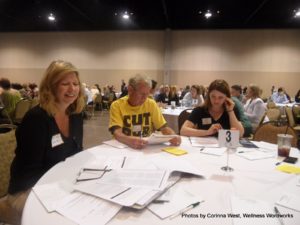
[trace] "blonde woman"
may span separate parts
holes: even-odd
[[[11,166],[11,177],[7,196],[1,199],[0,204],[0,220],[10,224],[19,224],[24,205],[31,188],[52,166],[72,155],[82,150],[83,126],[82,112],[84,105],[84,99],[78,71],[71,63],[58,60],[51,63],[46,72],[41,82],[40,89],[40,97],[39,104],[30,110],[25,116],[21,124],[18,128],[16,132],[17,143],[16,154]]]
[[[245,111],[245,115],[248,116],[249,119],[251,123],[253,131],[255,131],[259,124],[266,111],[266,107],[263,101],[260,97],[262,91],[261,90],[257,85],[251,84],[250,84],[247,89],[247,91],[246,96],[248,100],[246,102],[244,106]]]

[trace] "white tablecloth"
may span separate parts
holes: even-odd
[[[206,179],[201,179],[197,177],[187,177],[181,180],[177,185],[181,185],[189,189],[191,193],[202,196],[206,201],[199,206],[189,211],[188,214],[198,215],[201,214],[207,215],[205,219],[201,218],[186,218],[179,216],[171,220],[169,219],[161,220],[153,214],[148,209],[138,210],[123,208],[108,224],[113,225],[126,224],[130,225],[177,224],[183,225],[188,224],[233,224],[232,218],[219,218],[218,215],[231,212],[231,205],[230,200],[231,196],[248,197],[265,201],[273,205],[284,192],[292,193],[300,197],[300,186],[295,185],[299,181],[299,176],[280,172],[275,169],[275,163],[283,159],[271,158],[253,161],[242,158],[233,153],[229,155],[229,165],[234,168],[234,172],[224,172],[220,168],[226,164],[226,155],[220,156],[209,155],[200,153],[199,147],[192,147],[188,138],[184,137],[180,148],[187,150],[188,154],[181,156],[175,156],[161,151],[162,145],[150,146],[141,151],[130,149],[118,149],[105,145],[101,145],[91,149],[82,152],[58,164],[51,169],[39,180],[38,184],[51,183],[63,179],[73,181],[83,164],[97,155],[117,155],[138,156],[140,155],[152,157],[162,155],[169,158],[180,157],[187,160],[194,166],[204,171],[212,174]],[[23,213],[22,225],[74,225],[74,223],[57,213],[47,213],[33,192],[31,192],[26,203]],[[283,207],[277,206],[281,213],[289,213],[293,215],[292,219],[284,218],[284,225],[293,225],[300,224],[300,213]],[[245,219],[246,224],[252,224],[259,225],[255,219]],[[297,149],[293,154],[299,157],[299,152]],[[215,218],[207,218],[209,215]]]
[[[178,107],[174,109],[169,108],[165,109],[162,109],[162,113],[164,117],[167,122],[169,127],[173,129],[177,134],[179,134],[178,123],[178,118],[181,112],[185,110],[187,108],[182,107],[178,108]]]

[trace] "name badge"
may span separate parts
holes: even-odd
[[[212,119],[210,118],[203,118],[202,120],[202,124],[205,125],[213,124],[212,123]]]
[[[51,142],[52,148],[53,148],[60,145],[64,143],[64,141],[63,141],[61,136],[58,132],[58,134],[52,136],[52,138]]]
[[[142,130],[142,126],[140,125],[133,125],[133,130],[132,128],[133,132],[140,132]]]

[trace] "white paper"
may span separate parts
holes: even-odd
[[[212,155],[221,156],[226,152],[227,148],[223,147],[218,148],[202,147],[204,148],[200,148],[200,153],[208,154]]]
[[[194,147],[219,147],[218,141],[217,138],[213,137],[189,137],[191,144]]]
[[[252,141],[254,144],[258,146],[261,151],[277,151],[277,144],[273,144],[266,142],[262,141],[256,142],[258,141]]]
[[[269,203],[262,201],[254,199],[238,197],[236,196],[232,196],[231,199],[232,213],[240,215],[240,218],[234,218],[233,220],[233,224],[236,225],[247,225],[260,224],[269,225],[280,224],[278,218],[273,218],[271,217],[267,218],[267,214],[275,214],[274,207],[272,207]],[[254,215],[259,215],[257,216],[251,217],[252,213]],[[243,215],[250,215],[250,217],[247,217]]]
[[[237,155],[241,157],[245,158],[249,160],[257,160],[269,158],[275,157],[274,153],[270,152],[263,152],[258,150],[246,148],[239,147],[236,153],[236,155]]]
[[[115,139],[111,139],[113,140],[105,141],[103,142],[104,144],[117,148],[121,149],[128,148],[128,146],[120,142]]]
[[[157,216],[162,219],[164,219],[177,213],[184,209],[192,204],[203,201],[202,197],[192,195],[192,194],[182,188],[176,186],[169,189],[168,190],[165,194],[160,197],[161,198],[170,201],[168,202],[157,204],[153,203],[148,206],[147,208]],[[202,202],[201,204],[197,207],[201,207]]]
[[[151,136],[144,138],[144,139],[148,141],[148,144],[161,144],[167,142],[175,137],[177,137],[177,135],[165,135],[153,133],[152,132]]]
[[[37,185],[32,188],[34,192],[40,201],[46,209],[49,212],[53,212],[55,209],[57,202],[63,198],[64,197],[68,195],[73,191],[72,184],[67,183],[67,182],[62,181],[60,182],[51,183],[47,184]]]
[[[116,204],[108,202],[99,198],[77,192],[76,192],[61,200],[55,210],[62,215],[80,225],[104,225],[112,219],[119,211],[122,207]],[[42,220],[41,223],[42,225]]]
[[[124,206],[128,206],[129,207],[133,205],[140,199],[144,196],[151,191],[151,189],[126,187],[118,186],[110,184],[94,183],[90,184],[81,184],[74,187],[78,191],[92,195]]]
[[[114,170],[106,174],[96,183],[109,184],[111,184],[119,186],[130,187],[136,187],[145,188],[153,190],[163,190],[166,185],[167,179],[168,181],[169,173],[165,170],[146,170],[126,169],[122,169],[118,170]]]
[[[300,212],[300,197],[293,194],[288,193],[284,193],[279,199],[276,203],[278,205],[291,209],[295,210],[299,212]]]
[[[153,159],[152,159],[153,164],[155,164],[158,169],[165,169],[170,171],[170,172],[174,171],[192,174],[200,176],[207,177],[208,175],[209,174],[205,173],[197,168],[196,168],[189,162],[181,158],[171,158],[157,157]]]
[[[161,195],[169,188],[170,188],[180,180],[181,176],[182,175],[178,172],[174,172],[176,173],[172,173],[172,174],[169,178],[167,182],[165,190],[159,191],[154,190],[148,193],[140,199],[136,203],[134,206],[134,208],[139,208],[139,209],[143,208],[148,205],[151,201],[155,199],[159,196],[160,196],[159,199],[161,199]]]

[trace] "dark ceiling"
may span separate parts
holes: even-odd
[[[173,30],[196,29],[284,29],[289,28],[300,29],[300,17],[294,18],[294,12],[300,8],[300,0],[0,0],[0,32],[44,31],[86,31],[109,30],[163,30],[168,28]],[[133,14],[129,20],[121,19],[120,15],[123,10]],[[208,9],[214,14],[209,20],[203,16]],[[56,20],[51,22],[47,18],[50,13],[55,14]]]

